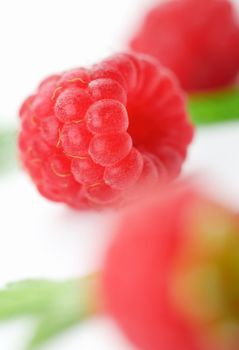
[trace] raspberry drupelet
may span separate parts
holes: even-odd
[[[238,350],[239,338],[238,308],[239,292],[239,222],[235,214],[193,189],[177,189],[170,193],[162,193],[153,199],[141,202],[139,206],[123,216],[118,224],[103,267],[103,294],[105,302],[105,309],[115,320],[132,343],[142,350]]]
[[[239,69],[239,27],[238,16],[231,0],[168,0],[157,5],[149,12],[139,29],[131,41],[130,45],[132,49],[138,52],[152,55],[174,72],[179,79],[184,89],[190,92],[223,87],[234,83]]]
[[[139,184],[158,182],[175,178],[179,173],[193,135],[193,129],[187,116],[185,98],[174,76],[157,62],[148,57],[121,52],[88,69],[80,68],[57,75],[50,76],[40,84],[37,91],[24,102],[20,110],[21,128],[19,139],[20,157],[25,168],[29,173],[41,194],[51,200],[65,203],[76,208],[86,208],[90,206],[104,206],[124,200],[125,195]]]

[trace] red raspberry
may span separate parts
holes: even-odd
[[[81,68],[47,78],[40,85],[36,93],[26,100],[20,110],[22,128],[19,139],[20,154],[24,165],[41,193],[46,197],[52,200],[66,203],[77,208],[98,204],[104,205],[124,199],[126,192],[146,183],[154,183],[177,176],[185,158],[188,145],[192,138],[193,130],[186,113],[184,96],[173,76],[162,66],[148,58],[125,53],[115,55],[88,70]]]
[[[188,91],[194,91],[215,88],[228,85],[234,82],[239,68],[239,27],[236,12],[230,0],[170,0],[166,2],[160,3],[150,11],[141,26],[130,45],[132,49],[138,52],[149,54],[160,60],[163,64],[171,69],[178,77],[184,89]]]
[[[113,316],[130,340],[142,350],[237,350],[239,339],[238,325],[239,271],[238,263],[239,251],[239,229],[238,220],[233,213],[204,197],[193,190],[179,190],[158,196],[135,209],[126,215],[118,226],[113,242],[108,252],[104,267],[103,280],[103,292],[106,310]]]

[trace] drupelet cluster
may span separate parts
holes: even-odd
[[[121,52],[88,69],[83,68],[75,69],[48,77],[39,86],[36,92],[25,101],[20,109],[21,129],[19,140],[20,156],[24,166],[31,176],[39,191],[44,197],[57,202],[62,202],[79,209],[94,206],[106,206],[123,200],[131,189],[140,184],[153,184],[174,179],[179,173],[193,135],[193,130],[187,114],[185,98],[174,76],[157,62],[150,58]]]

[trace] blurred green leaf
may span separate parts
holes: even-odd
[[[0,291],[0,320],[3,321],[24,316],[35,316],[38,322],[33,336],[26,349],[31,350],[35,349],[49,340],[71,327],[84,320],[92,314],[96,312],[97,308],[96,306],[97,302],[93,296],[95,293],[95,283],[97,279],[95,275],[90,275],[78,280],[74,280],[58,282],[44,280],[34,281],[34,280],[15,283],[7,286],[4,290]]]
[[[80,284],[73,281],[72,283],[68,283],[62,286],[58,291],[57,296],[54,301],[50,304],[48,309],[44,313],[40,319],[35,333],[27,349],[31,350],[47,342],[48,340],[80,322],[86,319],[92,312],[92,302],[89,298],[91,291],[88,290],[87,283]]]
[[[17,167],[17,153],[16,149],[17,139],[17,133],[15,129],[6,129],[4,130],[0,130],[0,173],[2,173],[6,171]]]
[[[55,282],[46,281],[42,280],[43,281],[28,281],[20,282],[8,285],[6,289],[0,291],[0,320],[5,320],[13,318],[20,316],[32,314],[41,314],[47,309],[54,299],[58,291],[59,287],[59,283]]]
[[[215,91],[193,94],[189,96],[189,110],[191,117],[192,121],[197,125],[214,124],[214,123],[225,122],[235,120],[239,120],[239,86]]]

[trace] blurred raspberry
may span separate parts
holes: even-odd
[[[191,188],[178,188],[174,191],[155,194],[155,198],[145,201],[124,216],[119,224],[105,262],[103,278],[103,288],[106,309],[116,320],[129,339],[142,350],[237,350],[239,342],[238,304],[239,296],[239,221],[233,213],[201,195],[198,191]]]
[[[113,56],[87,70],[82,68],[49,77],[41,83],[36,93],[28,98],[23,104],[20,111],[21,129],[19,140],[20,156],[25,167],[42,195],[54,201],[63,202],[77,208],[99,205],[106,205],[123,200],[127,191],[150,182],[155,183],[175,178],[179,173],[193,135],[193,130],[187,115],[184,96],[173,75],[155,61],[149,58],[126,53]]]
[[[171,0],[160,3],[148,13],[138,32],[132,40],[130,45],[132,49],[138,52],[149,54],[161,61],[161,63],[168,67],[176,74],[185,90],[190,91],[194,91],[217,88],[232,84],[235,80],[239,67],[239,33],[238,16],[230,0]]]

